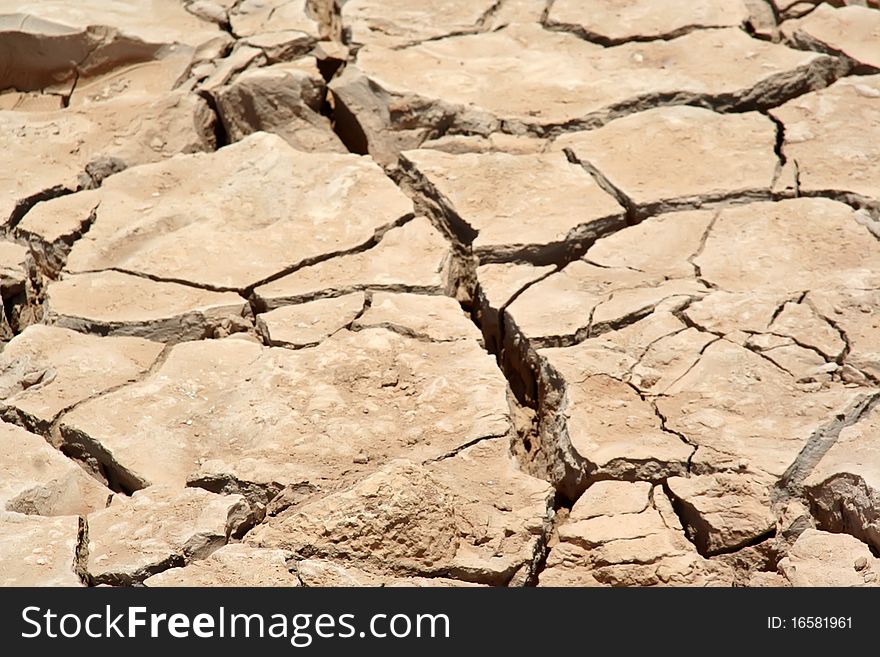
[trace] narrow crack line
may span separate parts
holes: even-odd
[[[485,30],[487,23],[494,18],[506,2],[506,0],[495,0],[495,2],[486,9],[479,18],[476,23],[476,26],[480,31]]]
[[[428,334],[419,332],[406,326],[392,322],[381,322],[374,324],[359,324],[354,326],[350,326],[349,330],[356,332],[372,329],[382,329],[419,342],[439,344],[447,344],[459,341],[467,338],[460,338],[438,339],[433,337]]]
[[[714,213],[702,234],[699,245],[695,251],[687,258],[687,262],[693,267],[695,278],[699,281],[704,281],[701,269],[695,262],[698,257],[702,254],[706,247],[709,238],[721,214],[721,210],[717,209]],[[710,283],[706,283],[709,287],[713,287]]]
[[[771,184],[771,189],[775,189],[778,182],[788,161],[784,152],[785,136],[785,126],[783,122],[767,111],[761,111],[761,114],[771,121],[775,127],[775,135],[774,152],[777,158],[777,164]]]
[[[175,284],[199,290],[215,292],[229,292],[236,293],[243,297],[242,288],[227,286],[219,286],[197,282],[185,279],[157,275],[135,270],[127,269],[123,267],[108,267],[96,269],[86,269],[74,271],[70,271],[64,270],[64,274],[72,276],[87,274],[96,274],[108,272],[116,272],[160,283],[168,283]]]
[[[641,365],[642,361],[654,345],[667,338],[680,334],[688,329],[685,327],[663,335],[649,342],[641,351],[641,352],[631,365],[626,369],[629,376],[633,375],[635,368]]]
[[[632,226],[637,223],[637,210],[636,205],[628,195],[620,188],[610,181],[598,168],[588,161],[582,160],[576,154],[573,149],[565,147],[563,151],[568,160],[573,164],[580,166],[591,176],[601,189],[610,195],[624,208],[626,225]]]
[[[245,297],[250,297],[256,288],[278,280],[308,266],[312,266],[338,257],[358,254],[369,250],[378,245],[389,231],[403,226],[415,218],[415,213],[408,213],[377,229],[371,237],[360,245],[350,248],[322,254],[304,259],[256,282],[249,285],[241,291]]]
[[[633,43],[647,43],[663,41],[670,41],[697,31],[716,31],[730,29],[734,25],[711,25],[689,24],[658,35],[649,35],[635,34],[624,37],[614,38],[589,30],[584,26],[580,24],[551,21],[550,20],[543,21],[543,27],[550,31],[570,34],[590,43],[608,48]],[[740,24],[739,28],[744,28],[744,24]]]
[[[691,373],[700,363],[704,354],[711,346],[724,339],[723,337],[716,337],[716,338],[706,343],[700,350],[695,360],[682,374],[677,377],[665,387],[662,394],[667,395],[669,390],[679,383]]]
[[[817,347],[806,343],[788,334],[769,331],[756,334],[749,332],[752,335],[769,335],[790,340],[796,346],[815,353],[819,356],[827,363],[837,363],[837,357],[825,353]],[[762,350],[764,353],[773,351],[781,347],[771,347],[773,348]]]
[[[482,442],[494,439],[503,438],[509,438],[511,431],[500,434],[492,434],[478,437],[464,443],[441,455],[423,461],[421,465],[427,465],[445,460],[456,456],[463,451]]]
[[[648,275],[646,271],[626,265],[606,265],[593,260],[583,255],[580,260],[592,266],[599,268],[613,270],[620,269],[624,269],[638,273]]]
[[[767,330],[772,326],[782,313],[787,305],[790,303],[800,304],[800,300],[802,300],[808,291],[795,293],[782,300],[776,307],[769,320],[766,325]]]
[[[389,48],[391,51],[399,51],[418,46],[424,44],[456,37],[476,35],[480,32],[481,26],[477,25],[470,28],[464,28],[460,30],[456,30],[446,33],[406,42],[401,44],[397,44]]]
[[[756,346],[747,342],[745,344],[741,344],[729,339],[726,336],[720,339],[731,344],[744,348],[752,353],[753,353],[772,365],[775,368],[794,379],[798,378],[795,374],[771,358],[763,351]]]
[[[801,301],[810,308],[816,316],[824,321],[837,332],[839,337],[844,344],[844,348],[839,355],[835,358],[835,362],[839,365],[845,364],[848,357],[852,350],[852,345],[846,331],[839,324],[829,317],[820,312],[819,310],[808,296],[805,294]]]
[[[803,483],[838,439],[843,430],[858,423],[880,404],[880,390],[869,394],[863,395],[842,412],[837,414],[834,418],[814,431],[794,461],[785,472],[775,487],[771,499],[774,504],[780,504],[795,496],[801,496]]]

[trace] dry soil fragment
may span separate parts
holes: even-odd
[[[16,416],[32,426],[45,428],[64,410],[88,398],[135,379],[147,371],[162,351],[162,344],[131,337],[118,337],[106,338],[82,334],[62,328],[36,324],[30,326],[8,344],[0,357],[0,406],[4,414]]]
[[[506,385],[493,360],[474,340],[427,344],[380,328],[356,332],[340,331],[313,349],[293,350],[264,347],[238,339],[176,344],[161,367],[143,381],[78,407],[65,417],[62,429],[67,441],[92,452],[134,489],[146,482],[182,484],[189,479],[209,487],[231,482],[271,489],[305,481],[321,488],[341,484],[343,476],[372,471],[388,460],[405,456],[421,460],[440,457],[481,438],[504,435],[509,431]]]
[[[364,309],[364,294],[359,292],[338,297],[326,298],[300,304],[280,307],[257,317],[257,329],[270,346],[301,348],[316,345],[329,336],[349,325]]]
[[[702,240],[714,216],[712,211],[697,210],[667,213],[652,217],[640,223],[598,240],[589,250],[586,257],[589,261],[605,267],[634,269],[649,274],[657,274],[673,278],[686,278],[694,275],[695,269],[688,259],[699,251]],[[643,247],[651,244],[651,248]]]
[[[214,329],[225,322],[250,325],[242,316],[248,303],[234,292],[215,292],[178,284],[161,282],[112,271],[86,274],[70,275],[49,285],[46,292],[46,319],[48,323],[82,332],[106,335],[142,337],[159,342],[170,343],[213,336]]]
[[[604,504],[601,515],[587,514],[579,510],[573,519],[559,527],[559,542],[551,549],[545,570],[541,573],[540,584],[546,586],[599,585],[626,586],[726,586],[732,584],[733,574],[724,564],[711,562],[701,557],[685,537],[668,500],[660,487],[651,488],[641,483],[614,482],[605,484],[603,492],[616,504]]]
[[[312,0],[244,0],[235,4],[229,12],[229,16],[232,32],[239,37],[247,37],[263,33],[282,32],[294,32],[299,33],[316,41],[320,38],[330,36],[319,22],[320,14],[315,10],[320,3]]]
[[[864,290],[843,288],[836,290],[820,290],[808,293],[806,299],[826,321],[831,322],[846,339],[849,349],[845,359],[847,365],[866,375],[876,382],[880,380],[880,290]],[[855,373],[849,372],[850,377]]]
[[[298,63],[287,63],[246,71],[237,77],[232,83],[213,92],[219,114],[230,140],[237,141],[254,132],[263,131],[277,134],[295,148],[306,151],[348,152],[333,132],[328,118],[320,114],[325,98],[326,90],[325,83],[312,59],[309,69]]]
[[[674,504],[678,505],[687,533],[702,554],[709,555],[736,550],[772,532],[776,524],[776,518],[770,507],[771,480],[725,473],[688,477],[671,477],[666,481]]]
[[[563,405],[565,420],[560,443],[567,439],[570,443],[571,453],[564,455],[565,460],[576,464],[579,478],[584,481],[594,478],[660,480],[687,472],[688,460],[695,449],[673,433],[663,430],[660,419],[649,402],[642,398],[630,385],[605,375],[598,375],[579,380],[583,368],[567,366],[559,358],[551,362],[568,384],[565,388]]]
[[[15,234],[27,241],[30,251],[41,270],[55,279],[64,266],[71,246],[87,229],[94,218],[96,209],[100,201],[100,192],[96,190],[87,190],[42,201],[33,206],[16,226]]]
[[[379,574],[410,574],[432,575],[447,573],[455,579],[490,584],[525,583],[530,577],[538,559],[540,542],[548,528],[552,491],[546,483],[518,472],[508,457],[505,440],[484,441],[450,459],[422,466],[406,461],[394,461],[352,488],[291,510],[255,529],[247,539],[257,545],[289,549],[303,556],[331,559]]]
[[[381,290],[427,294],[445,294],[454,291],[453,278],[455,272],[451,262],[449,244],[425,217],[417,217],[403,225],[387,231],[376,245],[364,251],[333,258],[300,268],[288,275],[256,288],[254,294],[258,303],[271,310],[283,305],[299,303],[326,296],[331,296],[363,290]]]
[[[803,19],[784,22],[781,27],[783,35],[798,46],[835,54],[842,54],[859,64],[874,69],[880,69],[880,13],[864,7],[854,6],[835,8],[823,3]]]
[[[5,422],[0,422],[0,509],[30,515],[56,516],[85,514],[105,507],[111,493],[72,461],[53,448],[41,437]]]
[[[65,0],[0,0],[0,14],[20,14],[74,28],[83,29],[93,26],[104,26],[117,30],[121,33],[147,42],[168,44],[179,43],[197,46],[219,34],[219,28],[210,22],[202,20],[185,10],[180,0],[127,0],[123,2],[108,2],[104,0],[80,0],[73,5]]]
[[[702,253],[693,260],[700,268],[703,278],[730,292],[770,292],[783,295],[814,289],[880,289],[880,255],[874,237],[855,220],[853,210],[844,204],[825,199],[808,199],[804,198],[771,203],[761,203],[723,209],[713,227]]]
[[[880,9],[880,2],[877,0],[770,0],[779,16],[783,19],[788,19],[801,17],[813,11],[819,6],[825,4],[835,7],[853,6],[868,7],[876,9]]]
[[[442,577],[425,577],[403,576],[399,577],[371,572],[347,564],[345,565],[322,559],[307,559],[296,562],[296,574],[305,586],[314,587],[471,587],[480,585]]]
[[[460,304],[450,297],[408,294],[375,293],[372,298],[372,302],[366,312],[353,323],[353,329],[381,327],[421,339],[436,341],[448,341],[477,338],[478,333],[477,329],[461,308]]]
[[[204,100],[192,95],[177,93],[153,100],[127,98],[55,112],[0,112],[0,130],[7,138],[0,160],[0,221],[17,221],[35,201],[94,184],[84,174],[89,164],[101,160],[119,162],[118,168],[162,160],[178,153],[208,150],[214,146],[213,115]]]
[[[76,516],[64,516],[51,518],[25,515],[0,511],[0,586],[82,586],[81,582],[74,570],[78,542],[79,520]]]
[[[295,587],[300,585],[299,581],[287,566],[287,554],[281,550],[258,549],[242,544],[229,544],[222,547],[203,560],[194,561],[182,568],[172,568],[145,579],[144,585],[150,587],[200,587],[204,586],[249,587]]]
[[[503,321],[500,312],[516,294],[542,277],[554,271],[554,266],[539,267],[524,263],[500,263],[480,266],[477,270],[477,283],[473,303],[478,321],[481,328],[487,349],[492,353],[501,353],[501,339]]]
[[[872,410],[856,423],[843,429],[836,441],[824,455],[806,480],[805,484],[812,508],[820,528],[835,532],[846,532],[880,550],[880,466],[877,459],[878,448],[880,444],[880,406],[875,402]]]
[[[769,474],[778,478],[793,463],[813,432],[850,406],[861,395],[836,384],[829,384],[809,393],[796,383],[792,376],[761,356],[725,340],[710,343],[695,365],[657,400],[658,409],[666,419],[666,426],[686,436],[699,447],[693,459],[694,473],[707,473],[728,469],[745,473]]]
[[[771,111],[786,126],[783,150],[786,156],[797,163],[800,193],[807,195],[830,191],[854,193],[877,201],[880,197],[880,182],[876,173],[880,164],[880,75],[851,77],[839,81],[827,89],[802,96]],[[880,36],[875,43],[880,44]]]
[[[98,101],[138,91],[150,94],[165,93],[176,87],[187,74],[194,57],[212,56],[231,38],[215,26],[198,20],[185,12],[176,0],[157,2],[137,0],[134,6],[90,0],[73,7],[68,3],[56,0],[44,2],[5,0],[0,5],[0,60],[17,62],[17,66],[6,66],[0,75],[0,90],[12,90],[13,107],[21,110],[58,109],[83,102]],[[168,23],[169,11],[177,15]]]
[[[450,35],[477,31],[484,15],[497,3],[492,0],[446,0],[441,3],[425,0],[349,0],[342,5],[342,19],[350,36],[350,42],[356,44],[375,44],[393,48]]]
[[[647,216],[682,206],[691,206],[726,198],[738,199],[768,197],[779,161],[775,153],[776,129],[772,121],[757,113],[719,114],[703,108],[681,106],[656,108],[618,119],[598,129],[565,135],[556,140],[555,147],[566,149],[580,161],[596,170]]]
[[[488,135],[500,129],[517,135],[531,131],[540,135],[564,126],[595,127],[621,115],[654,105],[702,101],[723,108],[776,105],[797,92],[825,85],[835,77],[839,61],[828,56],[803,52],[752,39],[739,29],[697,31],[674,40],[627,44],[606,49],[568,34],[546,31],[539,26],[523,24],[486,34],[451,37],[392,52],[382,46],[368,45],[359,51],[356,66],[350,66],[329,85],[342,109],[351,146],[367,150],[381,163],[392,163],[400,151],[413,148],[440,132]]]
[[[151,487],[137,492],[130,498],[115,496],[112,506],[88,516],[88,574],[93,583],[123,585],[139,582],[156,573],[209,555],[228,541],[229,537],[247,529],[254,521],[247,504],[240,495],[218,495],[194,488]]]
[[[508,306],[508,316],[520,333],[538,346],[564,346],[588,336],[591,331],[595,334],[629,323],[648,314],[666,299],[700,297],[707,289],[692,278],[664,280],[660,275],[649,275],[627,268],[609,268],[596,266],[582,260],[576,260],[560,271],[530,286]]]
[[[511,155],[504,153],[470,154],[456,155],[425,149],[402,153],[401,163],[416,191],[437,211],[438,217],[463,244],[471,244],[475,254],[481,262],[525,259],[543,264],[563,260],[565,254],[581,252],[598,237],[624,227],[623,208],[580,167],[572,164],[560,153],[541,155]]]
[[[105,182],[93,227],[72,249],[66,266],[73,272],[117,268],[163,279],[181,280],[218,289],[243,289],[288,268],[368,244],[380,232],[412,212],[412,204],[372,161],[353,155],[304,153],[295,150],[276,135],[257,133],[212,154],[186,156],[125,171]]]
[[[558,0],[551,5],[546,23],[548,27],[574,32],[591,41],[608,45],[633,40],[666,39],[698,29],[718,27],[735,27],[744,23],[749,15],[745,5],[738,0],[708,0],[667,2],[660,5],[650,0]]]
[[[779,562],[779,570],[792,586],[805,587],[878,586],[880,571],[880,560],[874,557],[867,545],[849,535],[843,534],[833,534],[808,528],[799,538],[786,556]]]

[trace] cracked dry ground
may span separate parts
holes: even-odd
[[[547,586],[734,586],[879,585],[880,517],[880,3],[777,0],[346,0],[0,0],[0,289],[3,305],[0,386],[0,585]]]

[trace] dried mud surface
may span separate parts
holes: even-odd
[[[659,0],[83,0],[79,2],[0,0],[0,300],[0,586],[877,586],[880,534],[880,4],[870,1]]]

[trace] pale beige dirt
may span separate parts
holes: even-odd
[[[646,0],[140,0],[0,1],[0,267],[0,586],[877,586],[880,528],[880,5],[874,0],[700,0],[693,2]]]

